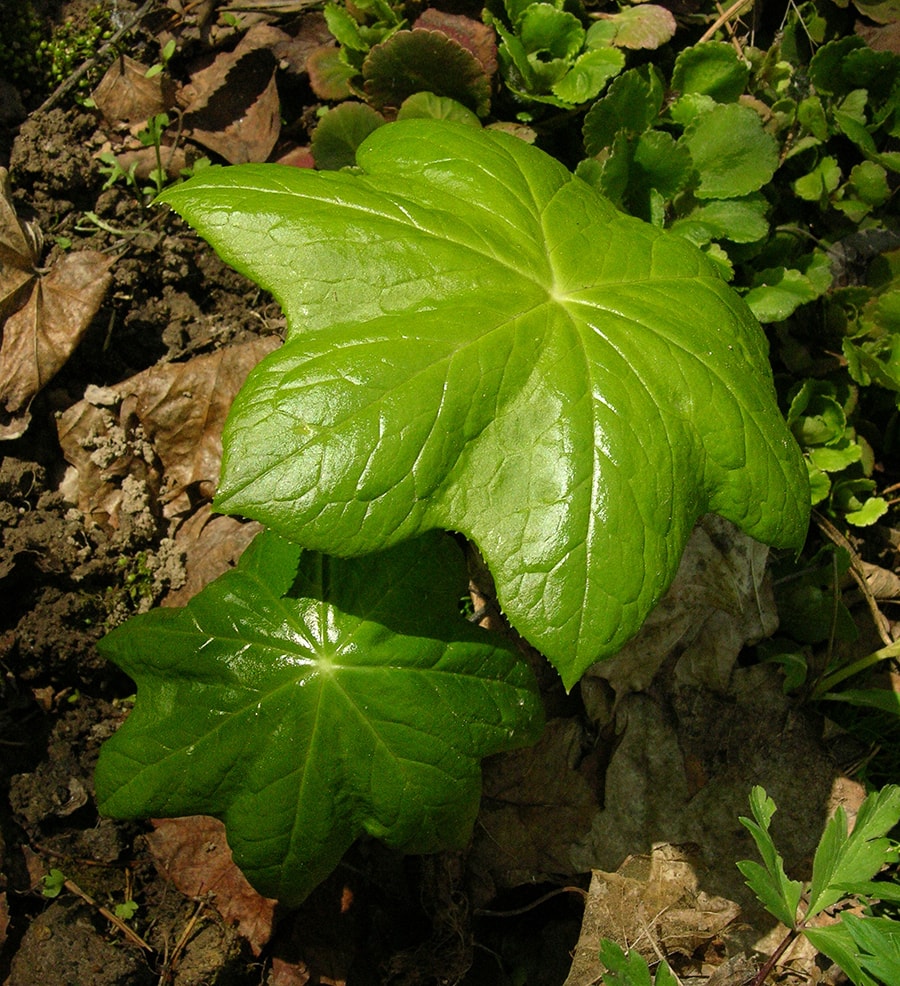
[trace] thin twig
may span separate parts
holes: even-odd
[[[733,4],[719,16],[715,22],[711,25],[699,40],[700,43],[710,40],[715,33],[732,17],[739,13],[746,5],[752,5],[753,0],[736,0]]]
[[[129,926],[111,911],[96,901],[73,881],[67,878],[64,882],[63,886],[72,893],[79,897],[96,910],[126,936],[132,943],[149,952],[153,953],[153,948]]]
[[[578,886],[566,886],[554,889],[529,904],[522,907],[506,911],[499,911],[484,909],[474,909],[473,914],[477,916],[504,918],[515,917],[528,912],[554,897],[564,893],[579,893],[586,901],[589,896],[588,892]]]

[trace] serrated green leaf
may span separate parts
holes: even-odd
[[[534,741],[542,719],[533,676],[508,645],[468,624],[456,610],[467,577],[461,553],[449,537],[435,535],[365,559],[341,560],[306,552],[266,531],[256,539],[237,565],[180,609],[160,609],[132,619],[102,640],[99,649],[137,682],[137,701],[126,723],[103,747],[95,776],[100,811],[115,818],[212,814],[224,820],[234,858],[260,892],[295,906],[332,870],[353,840],[364,831],[406,851],[425,852],[465,843],[476,815],[480,793],[480,757]]]
[[[744,299],[757,318],[764,323],[784,321],[802,305],[819,297],[827,291],[832,281],[829,258],[823,254],[814,254],[807,258],[804,269],[775,268],[758,271],[754,277],[754,286],[745,294]]]
[[[900,786],[889,786],[867,796],[859,809],[852,832],[848,834],[846,813],[840,807],[827,825],[814,857],[812,881],[809,892],[809,904],[806,917],[811,918],[843,897],[840,885],[853,882],[871,880],[891,858],[891,841],[884,837],[900,820]]]
[[[807,201],[817,202],[823,205],[827,204],[829,195],[837,189],[840,183],[842,175],[841,170],[835,159],[829,156],[822,159],[812,171],[798,179],[794,183],[794,191],[798,197]]]
[[[640,49],[657,49],[673,37],[676,30],[676,23],[673,14],[665,7],[649,3],[642,3],[637,6],[622,8],[616,13],[606,15],[616,26],[616,32],[613,43],[617,46],[635,50]]]
[[[500,600],[515,627],[554,662],[569,688],[592,662],[615,651],[634,633],[670,581],[695,520],[706,511],[721,512],[757,539],[796,545],[807,533],[808,488],[803,460],[775,405],[765,340],[746,308],[689,243],[621,214],[552,158],[508,135],[423,119],[376,130],[358,153],[359,174],[245,165],[171,188],[164,197],[202,231],[226,258],[273,292],[286,310],[289,328],[285,346],[252,372],[227,424],[219,509],[255,517],[308,547],[343,555],[371,552],[434,527],[460,531],[479,545],[498,584]]]
[[[770,181],[778,166],[778,145],[774,138],[763,127],[761,118],[752,108],[736,103],[717,106],[709,112],[697,117],[686,129],[681,139],[686,143],[700,177],[699,185],[695,193],[698,198],[730,198],[743,196],[758,190]]]
[[[562,79],[553,86],[552,92],[561,99],[574,105],[586,102],[596,97],[609,80],[621,72],[625,64],[625,56],[620,50],[613,48],[600,48],[587,51],[578,57],[571,68]]]
[[[585,32],[579,20],[575,16],[548,3],[533,3],[526,8],[515,25],[516,32],[527,54],[539,56],[540,61],[560,60],[571,64],[581,50],[585,40]]]
[[[850,510],[843,515],[849,523],[859,527],[870,526],[878,521],[888,512],[889,506],[886,500],[881,497],[871,497],[861,503],[858,508]]]
[[[799,881],[788,879],[784,870],[783,860],[776,848],[769,831],[771,819],[776,809],[774,802],[759,785],[751,790],[750,803],[754,820],[741,816],[739,820],[751,834],[765,865],[747,860],[736,863],[748,885],[771,914],[789,928],[794,928],[803,887]]]
[[[632,134],[642,133],[650,127],[658,115],[663,103],[664,91],[662,80],[654,67],[644,67],[627,71],[612,82],[606,95],[591,107],[585,118],[583,130],[585,148],[588,155],[595,155],[612,144],[617,134],[623,130]]]
[[[733,199],[709,200],[699,203],[688,213],[671,224],[670,229],[699,244],[714,239],[723,239],[738,243],[752,243],[764,238],[770,229],[766,216],[769,205],[764,196],[757,192],[745,197]]]
[[[625,951],[616,943],[608,939],[602,939],[600,945],[599,954],[600,960],[606,968],[603,978],[604,986],[677,986],[677,980],[665,961],[660,962],[657,968],[655,977],[651,978],[648,963],[638,951],[634,950]]]
[[[900,922],[885,917],[863,917],[852,914],[846,914],[841,921],[849,932],[858,950],[860,965],[865,972],[879,979],[886,984],[900,983]]]

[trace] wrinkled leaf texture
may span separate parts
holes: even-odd
[[[553,661],[569,688],[594,660],[615,653],[636,630],[670,582],[693,524],[706,511],[719,513],[759,540],[784,547],[801,544],[808,525],[807,475],[798,450],[777,409],[763,334],[747,308],[692,245],[619,212],[549,155],[508,135],[440,121],[412,120],[380,128],[359,148],[357,172],[321,173],[261,165],[208,171],[163,195],[230,263],[274,294],[289,321],[286,344],[251,373],[227,423],[218,510],[251,516],[308,548],[345,556],[370,553],[434,527],[459,531],[479,545],[497,582],[500,601],[514,627]]]
[[[160,609],[135,617],[103,638],[99,648],[137,682],[137,701],[124,726],[103,746],[94,779],[101,813],[122,819],[208,814],[223,819],[234,859],[259,892],[293,907],[331,872],[354,840],[365,832],[409,853],[463,847],[471,833],[481,794],[480,758],[537,740],[544,719],[532,673],[510,645],[464,620],[457,607],[467,579],[463,554],[448,535],[434,534],[361,559],[341,560],[304,550],[266,531],[245,551],[237,568],[220,577],[180,609]]]

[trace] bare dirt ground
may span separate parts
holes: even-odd
[[[257,288],[222,264],[174,215],[144,206],[139,193],[122,181],[105,191],[97,154],[130,148],[141,120],[112,120],[65,99],[49,110],[12,113],[0,135],[0,165],[9,168],[14,214],[43,231],[35,293],[32,334],[46,345],[30,370],[40,378],[31,395],[3,411],[8,436],[0,449],[0,698],[0,978],[14,986],[90,983],[99,986],[349,983],[518,983],[581,986],[597,981],[596,944],[603,934],[670,959],[686,982],[740,983],[777,933],[755,907],[733,864],[754,852],[739,822],[751,785],[762,783],[780,806],[775,829],[789,866],[803,875],[829,810],[858,805],[863,788],[844,773],[845,755],[818,715],[789,703],[771,666],[743,666],[744,647],[775,629],[765,552],[714,521],[698,531],[678,587],[636,645],[567,698],[547,674],[548,730],[536,749],[496,758],[486,765],[483,810],[467,853],[406,859],[371,842],[359,843],[299,912],[287,914],[250,891],[230,864],[223,832],[213,820],[121,823],[97,816],[91,776],[100,745],[124,719],[135,686],[95,653],[97,639],[128,616],[157,604],[177,605],[240,554],[255,529],[209,513],[218,464],[218,435],[229,402],[252,365],[278,343],[282,315]],[[291,154],[302,163],[316,101],[304,83],[301,52],[322,40],[322,21],[311,14],[279,22],[279,35],[259,44],[280,93],[283,124],[262,160]],[[84,328],[53,320],[53,266],[86,249],[99,257],[88,281],[106,285]],[[236,43],[184,26],[173,81],[186,86]],[[151,65],[175,6],[160,4],[160,16],[136,28],[129,54]],[[46,896],[41,879],[55,869],[66,879],[56,897]],[[258,106],[266,85],[232,97]],[[184,146],[222,160],[209,139]],[[814,957],[797,953],[795,967],[812,976]],[[80,304],[89,283],[66,288]],[[72,350],[55,364],[47,351]],[[177,23],[194,24],[180,7]]]

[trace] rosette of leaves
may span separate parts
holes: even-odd
[[[867,526],[877,521],[887,512],[888,506],[884,498],[872,495],[877,486],[872,478],[875,462],[874,453],[868,441],[849,423],[858,401],[858,389],[851,385],[840,386],[829,380],[807,379],[793,389],[787,419],[806,457],[809,472],[812,503],[824,507],[830,516],[843,516],[846,521],[857,526]]]
[[[588,102],[600,93],[608,81],[623,70],[625,63],[624,54],[613,45],[609,33],[601,23],[586,29],[583,23],[583,9],[578,4],[561,0],[550,2],[529,2],[521,0],[504,0],[503,4],[489,4],[484,11],[485,22],[494,27],[500,39],[499,60],[503,81],[513,95],[523,102],[544,103],[567,109]]]
[[[437,96],[453,99],[480,117],[485,117],[490,111],[492,55],[492,43],[484,45],[482,39],[476,39],[475,31],[485,31],[484,25],[470,21],[473,31],[470,35],[458,30],[453,38],[443,30],[417,26],[409,31],[400,31],[371,50],[362,66],[363,91],[368,102],[377,109],[397,108],[408,98],[420,92],[430,92]],[[457,22],[469,19],[456,17]]]
[[[326,4],[323,11],[328,29],[338,43],[338,47],[324,46],[310,54],[307,65],[311,87],[319,98],[330,100],[344,99],[352,94],[351,82],[359,77],[364,59],[373,47],[408,25],[397,9],[384,0],[353,0],[340,4],[332,2]]]
[[[348,20],[353,21],[347,9],[331,5],[328,23],[340,45],[339,49],[325,48],[314,54],[309,63],[311,84],[320,97],[334,100],[355,94],[379,111],[395,112],[409,97],[422,92],[453,100],[481,117],[486,116],[490,109],[491,81],[496,68],[496,45],[491,31],[485,25],[464,16],[427,9],[408,31],[405,22],[392,23],[379,38],[373,33],[357,37]]]

